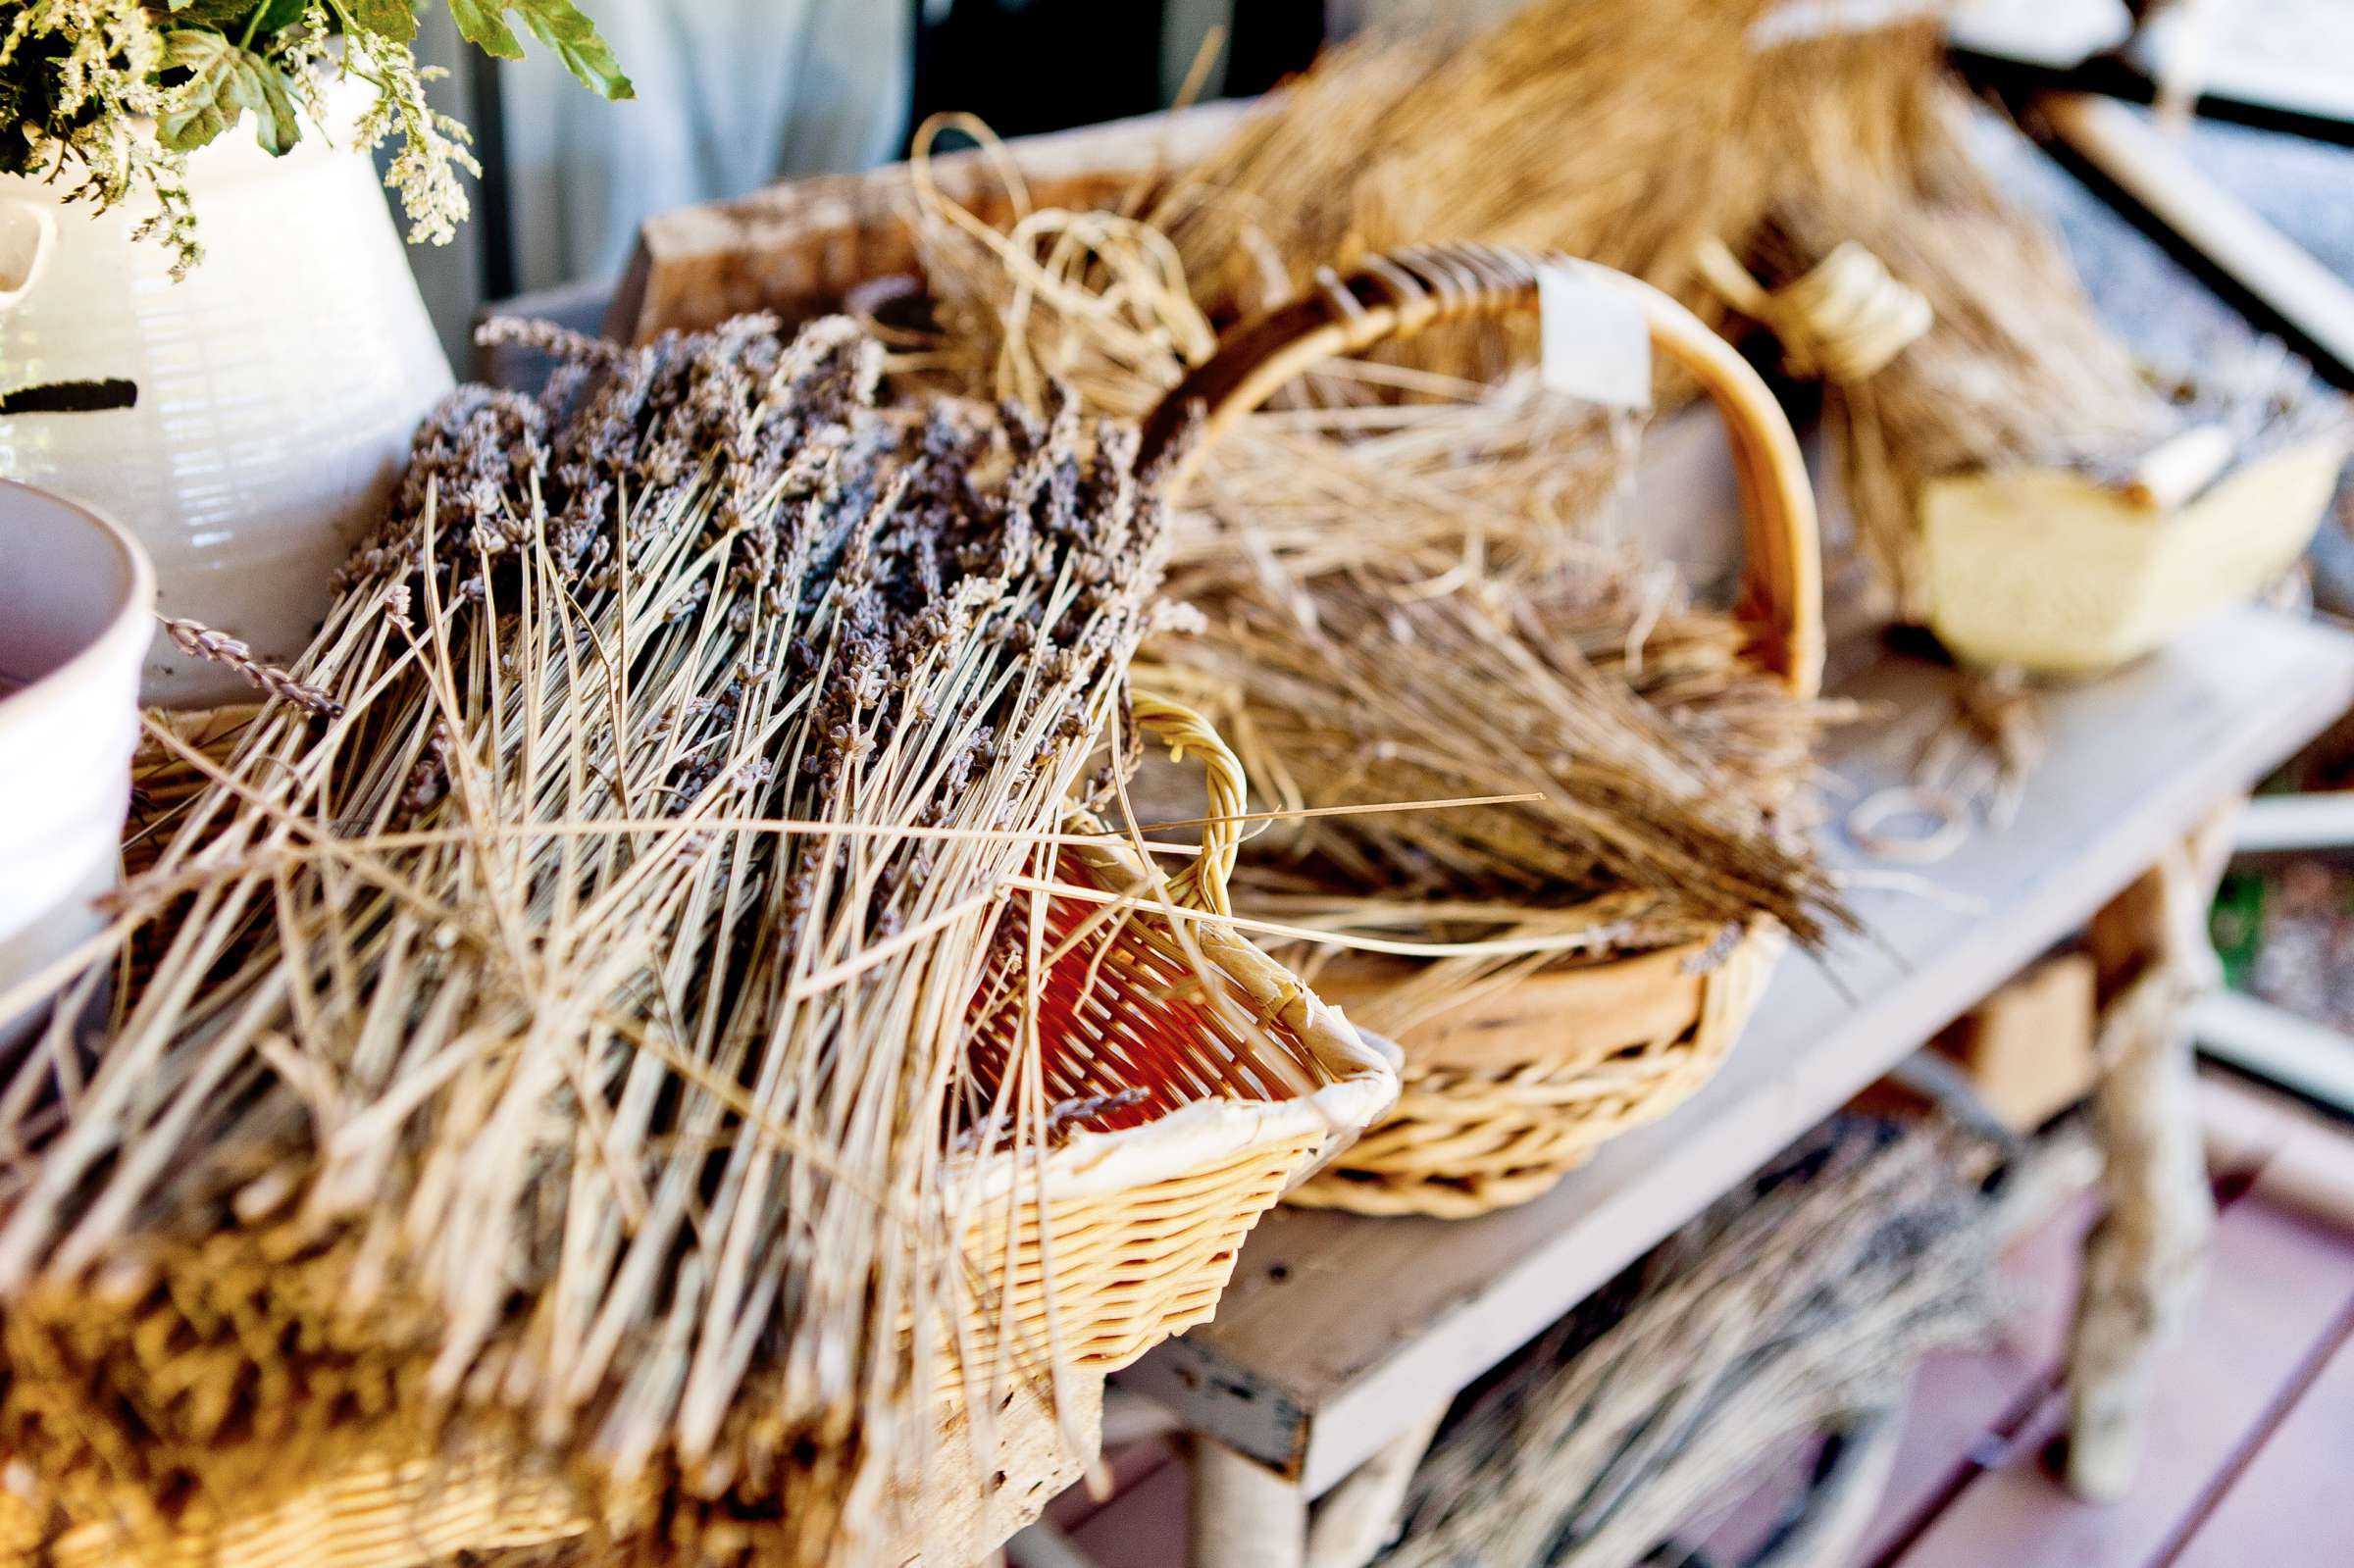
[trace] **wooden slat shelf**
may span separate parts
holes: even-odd
[[[1868,933],[1836,942],[1823,963],[1787,958],[1745,1038],[1716,1080],[1672,1116],[1612,1142],[1543,1199],[1472,1221],[1376,1220],[1329,1212],[1279,1210],[1254,1232],[1214,1322],[1161,1347],[1119,1380],[1170,1406],[1185,1426],[1273,1467],[1318,1496],[1444,1399],[1528,1340],[2088,917],[2216,806],[2254,782],[2354,704],[2354,636],[2289,615],[2251,609],[2211,620],[2138,667],[2045,699],[2048,748],[2016,820],[2004,831],[1978,830],[1947,862],[1918,871],[1926,888],[1859,885],[1853,900]],[[1913,715],[1948,701],[1952,673],[1922,660],[1882,653],[1842,685],[1847,694]],[[1889,754],[1885,725],[1865,725],[1831,752],[1830,772],[1855,796],[1902,780],[1909,759]],[[1836,865],[1865,867],[1833,826],[1825,830]]]

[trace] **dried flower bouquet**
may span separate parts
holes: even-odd
[[[235,129],[250,113],[258,144],[275,156],[325,125],[321,88],[331,77],[357,77],[376,91],[353,135],[363,148],[398,141],[387,177],[412,224],[412,237],[446,243],[470,211],[461,174],[479,174],[464,126],[432,108],[412,48],[420,25],[416,0],[19,0],[0,22],[0,173],[70,183],[70,198],[107,209],[143,194],[158,204],[141,231],[173,249],[179,272],[202,259],[197,222],[184,181],[185,156]],[[450,0],[449,12],[461,36],[495,58],[522,59],[523,47],[507,18],[510,12],[585,84],[609,99],[630,97],[632,87],[594,25],[568,0]]]

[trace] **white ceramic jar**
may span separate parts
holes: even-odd
[[[0,177],[0,397],[64,381],[129,382],[137,397],[130,408],[0,415],[0,473],[88,504],[126,527],[153,556],[164,613],[193,618],[245,640],[268,661],[288,663],[307,645],[328,607],[328,577],[381,511],[418,421],[453,380],[410,271],[372,160],[339,133],[331,140],[310,125],[292,152],[275,160],[253,143],[248,122],[190,157],[187,181],[207,256],[182,282],[172,281],[170,250],[129,236],[150,210],[134,203],[106,213],[59,202],[60,188]],[[244,689],[231,672],[188,658],[159,636],[147,657],[147,700],[192,706],[239,699]]]
[[[153,630],[154,577],[144,554],[127,533],[83,507],[22,484],[0,481],[0,1048],[31,1025],[39,999],[9,995],[99,930],[103,922],[93,900],[116,883],[137,726],[140,666]]]

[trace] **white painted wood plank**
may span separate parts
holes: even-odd
[[[1930,876],[1984,914],[1906,892],[1860,890],[1854,899],[1872,936],[1837,942],[1826,966],[1786,959],[1746,1037],[1714,1082],[1675,1114],[1614,1141],[1536,1203],[1470,1222],[1376,1219],[1281,1209],[1254,1232],[1215,1320],[1155,1351],[1121,1380],[1172,1405],[1187,1426],[1302,1478],[1310,1496],[1323,1492],[1430,1407],[1529,1339],[2091,914],[2213,806],[2250,784],[2354,703],[2354,637],[2271,611],[2245,610],[2207,623],[2148,661],[2098,683],[2048,697],[2049,752],[2011,829],[1980,833]],[[1848,689],[1911,712],[1944,700],[1952,678],[1929,664],[1891,656],[1873,665]],[[1862,791],[1895,781],[1900,759],[1876,756],[1866,733],[1835,748],[1833,767]],[[1853,865],[1857,857],[1834,842],[1833,860]]]
[[[2247,854],[2354,846],[2354,791],[2328,792],[2261,796],[2250,802],[2235,831],[2235,849]]]
[[[2245,994],[2220,990],[2201,999],[2191,1012],[2191,1027],[2198,1048],[2208,1055],[2348,1113],[2354,1113],[2354,1038]]]
[[[2151,119],[2115,100],[2084,93],[2052,93],[2037,96],[2033,106],[2064,141],[2171,230],[2342,366],[2354,367],[2354,289],[2230,192],[2206,176]]]

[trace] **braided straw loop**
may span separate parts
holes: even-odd
[[[1138,693],[1132,698],[1131,713],[1139,728],[1164,741],[1173,761],[1183,762],[1191,751],[1204,764],[1209,808],[1202,823],[1200,852],[1192,865],[1171,880],[1171,895],[1183,906],[1226,917],[1233,913],[1228,885],[1238,859],[1243,831],[1242,817],[1248,810],[1249,783],[1239,758],[1203,715],[1191,708],[1163,698]]]
[[[1766,327],[1781,343],[1786,364],[1794,374],[1851,384],[1871,378],[1933,326],[1933,310],[1924,295],[1893,276],[1878,257],[1858,242],[1844,241],[1811,271],[1771,291],[1755,278],[1720,239],[1710,237],[1694,257],[1705,281],[1731,307]]]

